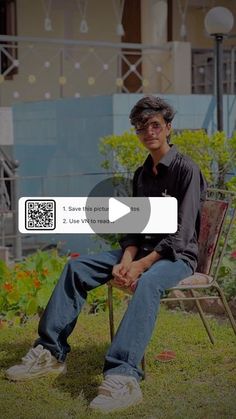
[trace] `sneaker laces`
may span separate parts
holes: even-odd
[[[123,380],[111,375],[108,375],[99,387],[98,392],[98,394],[102,394],[106,396],[110,396],[114,398],[117,398],[124,397],[131,394],[133,390],[136,386],[136,381],[135,379],[131,377],[127,382],[124,382]]]
[[[51,354],[48,350],[44,349],[42,345],[38,345],[37,347],[33,348],[31,348],[28,352],[22,359],[22,363],[26,365],[27,364],[32,364],[32,365],[36,363],[39,364],[45,363],[48,364],[51,360]]]

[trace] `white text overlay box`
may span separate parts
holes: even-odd
[[[155,197],[133,198],[117,197],[112,200],[112,207],[109,208],[109,198],[105,197],[32,197],[21,197],[19,201],[18,209],[19,213],[18,220],[19,231],[22,233],[39,234],[61,233],[72,234],[92,234],[101,233],[105,234],[116,233],[133,233],[156,234],[175,233],[177,230],[178,207],[176,198],[170,197]],[[122,215],[117,220],[117,213],[122,212],[122,206],[127,206],[130,210],[128,214]],[[116,201],[118,210],[116,213]],[[114,219],[117,221],[109,221]]]

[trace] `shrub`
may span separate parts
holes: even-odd
[[[4,261],[0,260],[0,317],[12,322],[21,323],[25,322],[31,317],[42,312],[48,301],[68,258],[67,256],[59,256],[57,250],[52,250],[47,252],[39,251],[28,257],[23,261],[11,267],[7,266]],[[107,287],[103,286],[89,292],[87,301],[89,313],[95,313],[100,310],[105,310],[107,307]],[[114,295],[114,304],[118,305],[126,298],[120,290],[115,290]],[[80,254],[71,254],[70,257],[78,257]]]
[[[208,135],[204,130],[195,131],[185,130],[180,133],[172,133],[171,142],[176,145],[180,152],[189,156],[198,164],[208,183],[208,187],[213,187],[231,190],[236,192],[236,177],[235,173],[236,149],[236,131],[231,138],[227,138],[225,132],[216,132],[212,135]],[[129,132],[125,132],[120,136],[114,135],[101,138],[101,146],[100,151],[104,156],[103,167],[114,172],[124,172],[127,177],[131,179],[135,170],[138,166],[142,165],[147,155],[147,151],[140,142],[133,129]],[[236,295],[236,274],[235,270],[236,240],[236,222],[235,224],[226,251],[219,274],[219,281],[224,289],[228,297],[232,297]],[[106,239],[114,247],[118,246],[117,241],[118,237],[113,235],[111,236],[107,235]]]
[[[193,159],[199,166],[207,181],[209,186],[229,189],[236,191],[236,176],[234,175],[228,180],[226,174],[235,172],[236,150],[236,131],[231,138],[227,138],[225,132],[216,132],[209,136],[204,130],[192,131],[188,130],[184,130],[180,133],[173,133],[171,137],[171,142],[176,145],[179,150]],[[121,136],[116,135],[106,136],[101,139],[101,143],[100,150],[104,158],[102,165],[103,168],[117,172],[124,171],[128,177],[132,177],[133,173],[138,166],[142,164],[147,155],[147,151],[140,142],[133,129],[128,132],[124,132]]]
[[[88,295],[87,300],[89,313],[96,313],[100,311],[104,311],[107,310],[108,306],[108,293],[107,286],[101,286],[89,292]],[[124,292],[116,288],[113,288],[113,304],[117,307],[119,307],[125,301],[123,300],[129,299],[129,296],[125,295]]]
[[[50,296],[53,288],[56,283],[66,261],[66,257],[59,256],[56,250],[46,252],[40,251],[28,257],[23,261],[16,264],[12,267],[8,267],[1,259],[0,264],[0,314],[7,317],[9,320],[17,316],[24,320],[28,317],[39,312],[45,307]]]

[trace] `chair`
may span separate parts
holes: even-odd
[[[178,285],[168,290],[169,291],[175,290],[188,291],[191,296],[180,297],[162,297],[161,302],[171,301],[188,300],[194,300],[201,319],[212,344],[214,344],[214,339],[201,305],[201,300],[208,299],[220,299],[229,318],[233,330],[236,335],[236,323],[222,289],[217,281],[219,272],[236,215],[236,205],[235,194],[229,191],[217,189],[208,189],[207,198],[203,205],[201,217],[201,224],[199,238],[199,258],[197,270],[193,275],[180,281]],[[112,341],[114,334],[113,301],[112,296],[113,286],[120,288],[113,284],[112,279],[108,284],[108,303],[109,313],[110,335]],[[194,291],[207,289],[211,289],[216,291],[218,295],[196,295]],[[131,289],[121,288],[126,293],[132,294]],[[145,358],[142,359],[142,367],[145,372]]]

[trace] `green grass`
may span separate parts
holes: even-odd
[[[162,307],[158,323],[147,351],[147,379],[141,383],[144,399],[142,404],[122,412],[105,415],[98,413],[90,412],[87,406],[89,401],[96,395],[96,389],[101,380],[104,354],[109,344],[108,313],[100,313],[96,315],[89,315],[82,313],[76,328],[70,338],[72,350],[68,357],[68,373],[64,376],[53,378],[42,378],[34,381],[23,383],[8,382],[4,377],[4,370],[17,362],[26,353],[37,334],[37,322],[33,321],[23,327],[16,327],[1,329],[0,358],[0,415],[1,419],[82,418],[108,418],[187,419],[231,419],[236,418],[236,340],[232,330],[226,322],[219,323],[216,319],[210,319],[211,327],[216,338],[216,343],[213,347],[210,343],[198,315],[167,311]],[[176,359],[168,363],[156,363],[155,355],[165,349],[173,349],[176,353]],[[122,317],[122,310],[116,310],[116,321]]]

